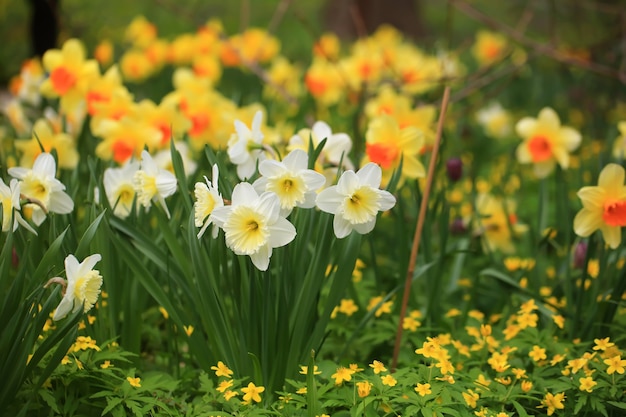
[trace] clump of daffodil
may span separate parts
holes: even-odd
[[[516,153],[519,163],[534,163],[534,174],[539,178],[544,178],[550,174],[558,163],[562,169],[568,169],[570,162],[570,153],[578,148],[582,139],[581,134],[572,127],[562,126],[559,117],[553,109],[546,107],[539,112],[538,118],[525,117],[516,124],[515,129],[518,135],[524,140],[518,147]]]
[[[611,163],[604,167],[599,176],[598,186],[588,186],[581,188],[578,192],[578,196],[581,200],[583,207],[577,214],[574,220],[574,230],[577,235],[587,237],[597,230],[600,230],[605,241],[612,249],[617,249],[622,241],[622,227],[626,226],[626,195],[625,172],[624,168],[617,164]]]
[[[212,178],[210,182],[205,176],[205,182],[196,182],[194,189],[194,194],[197,200],[194,204],[194,212],[195,226],[201,228],[197,235],[199,240],[212,222],[210,215],[215,208],[224,206],[224,202],[218,188],[219,170],[216,163],[212,169]],[[215,224],[212,233],[213,238],[217,237],[219,229]]]

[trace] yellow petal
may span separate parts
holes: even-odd
[[[579,236],[583,237],[587,237],[597,230],[606,226],[602,219],[601,213],[600,211],[590,210],[584,208],[578,212],[574,219],[574,232]]]

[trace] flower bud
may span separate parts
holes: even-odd
[[[458,181],[462,177],[463,169],[463,165],[461,159],[457,157],[453,157],[448,159],[446,163],[446,169],[448,178],[453,182]]]
[[[584,267],[588,246],[588,243],[584,241],[580,241],[576,246],[574,250],[574,256],[573,263],[574,268],[581,269]]]

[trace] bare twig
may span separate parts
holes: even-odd
[[[626,75],[622,71],[594,62],[578,59],[560,51],[549,45],[536,41],[525,36],[525,34],[502,23],[493,19],[475,8],[464,0],[450,0],[456,8],[468,16],[486,25],[487,26],[504,34],[516,42],[541,54],[549,57],[557,61],[578,67],[598,74],[616,79],[626,82]]]
[[[446,86],[444,91],[437,128],[436,137],[430,160],[426,183],[420,206],[420,210],[417,221],[405,283],[404,291],[396,337],[391,368],[392,372],[396,370],[403,330],[403,323],[406,313],[414,271],[421,239],[422,232],[428,206],[429,197],[435,171],[442,134],[444,120],[450,94],[450,87]]]
[[[293,0],[281,0],[281,2],[277,5],[267,29],[268,33],[273,33],[283,19],[285,15]]]

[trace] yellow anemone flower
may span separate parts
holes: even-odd
[[[598,181],[598,186],[587,186],[580,189],[577,195],[581,200],[583,207],[574,218],[574,230],[577,235],[584,237],[591,235],[596,230],[600,230],[605,241],[612,249],[616,249],[621,243],[621,228],[626,225],[626,198],[625,171],[623,167],[617,164],[612,163],[604,167],[600,174]]]
[[[518,146],[516,154],[519,163],[534,163],[534,173],[539,178],[544,178],[552,172],[557,162],[564,170],[569,167],[570,158],[569,153],[578,148],[582,138],[580,133],[571,127],[561,126],[560,119],[553,109],[546,107],[540,111],[538,118],[525,117],[518,122],[515,127],[517,134],[523,138],[524,142]]]

